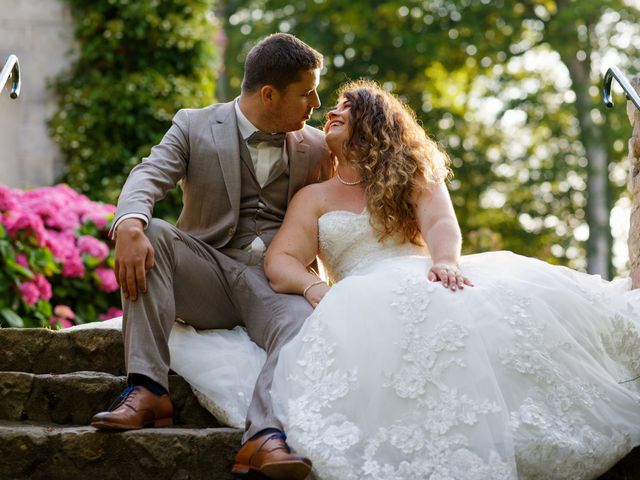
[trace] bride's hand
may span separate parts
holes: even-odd
[[[323,282],[324,283],[319,283],[308,288],[303,297],[311,304],[314,310],[331,287]]]
[[[463,276],[457,265],[451,265],[443,263],[438,263],[431,266],[428,275],[428,279],[433,282],[437,281],[441,281],[444,287],[454,291],[458,289],[464,289],[464,285],[473,286],[473,284],[467,277]]]

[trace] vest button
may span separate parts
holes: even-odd
[[[235,228],[234,227],[230,227],[228,231],[228,235],[231,236],[233,236],[235,232]]]

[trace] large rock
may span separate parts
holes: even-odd
[[[0,372],[0,419],[17,421],[26,420],[59,424],[87,425],[94,414],[107,408],[126,386],[126,377],[116,377],[108,374],[95,372],[80,372],[68,374],[54,375],[45,374],[39,375],[20,372]],[[170,375],[170,391],[175,410],[174,420],[177,424],[204,427],[215,427],[220,425],[215,418],[199,404],[188,384],[180,376]]]
[[[233,458],[241,440],[240,430],[221,428],[193,429],[168,428],[122,432],[102,432],[89,427],[66,427],[24,424],[0,421],[0,476],[3,480],[24,479],[38,480],[79,479],[105,480],[138,479],[170,480],[193,479],[222,480],[231,479],[230,470]]]
[[[170,389],[175,408],[175,427],[124,432],[103,432],[87,426],[92,415],[107,408],[125,387],[122,334],[120,330],[111,328],[80,328],[60,331],[41,329],[0,329],[0,465],[0,480],[27,479],[147,479],[230,479],[231,461],[241,442],[241,430],[221,428],[213,416],[200,406],[189,385],[178,375],[169,375]]]
[[[119,375],[125,375],[123,340],[121,330],[94,328],[61,330],[57,331],[39,328],[29,329],[19,329],[8,328],[0,330],[0,371],[7,371],[60,374],[77,371],[96,371]]]

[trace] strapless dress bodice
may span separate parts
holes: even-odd
[[[367,208],[361,213],[339,210],[331,211],[324,214],[318,219],[319,251],[319,257],[330,280],[336,282],[363,269],[381,260],[408,255],[427,255],[426,248],[393,239],[378,240],[374,230],[370,223],[370,217]]]

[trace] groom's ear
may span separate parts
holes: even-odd
[[[268,106],[272,106],[274,101],[274,96],[277,90],[271,85],[264,85],[260,90],[260,94],[263,105]]]

